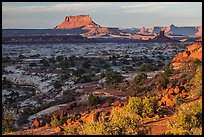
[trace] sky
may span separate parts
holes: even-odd
[[[2,2],[2,29],[13,28],[20,28],[24,29],[28,28],[39,29],[52,29],[64,20],[65,16],[85,14],[90,16],[94,22],[104,27],[134,28],[146,27],[149,28],[155,26],[168,26],[172,24],[179,26],[202,26],[202,2]]]

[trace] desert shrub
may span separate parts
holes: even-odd
[[[24,108],[23,112],[19,115],[19,117],[17,121],[17,123],[21,125],[22,124],[24,124],[29,121],[27,119],[30,115],[34,114],[33,113],[32,109],[28,107],[29,108]]]
[[[64,60],[64,56],[60,55],[56,57],[56,61],[59,62],[60,62]]]
[[[201,96],[202,94],[202,66],[201,66],[197,67],[197,68],[195,76],[189,81],[193,84],[193,87],[191,88],[190,95],[193,97],[191,98],[196,98]]]
[[[18,59],[22,59],[27,58],[23,55],[21,53],[18,57]]]
[[[80,68],[78,69],[74,71],[73,70],[73,75],[79,77],[80,77],[86,73],[87,72],[84,68]]]
[[[125,110],[129,111],[127,112],[136,113],[138,115],[142,116],[143,117],[150,117],[155,113],[157,112],[158,106],[158,98],[155,96],[151,97],[146,97],[143,99],[142,99],[138,97],[130,97],[128,101],[128,103],[125,107]]]
[[[32,63],[29,64],[29,67],[33,67],[38,66],[37,64],[32,62]]]
[[[124,69],[125,72],[128,72],[136,70],[131,66],[125,66]]]
[[[153,109],[154,104],[150,99],[150,98],[145,97],[142,101],[143,105],[142,116],[144,117],[151,116],[149,115],[153,113],[153,111],[154,107]]]
[[[40,59],[40,63],[44,66],[46,67],[51,65],[49,63],[46,59],[42,59],[41,61]]]
[[[128,101],[128,103],[125,107],[125,108],[127,111],[135,113],[141,116],[142,114],[143,106],[142,99],[138,97],[130,97]]]
[[[110,69],[111,70],[107,70],[105,75],[106,77],[106,83],[109,85],[116,84],[114,83],[119,83],[123,81],[124,77],[117,72],[114,71]]]
[[[14,84],[10,81],[5,78],[7,77],[3,77],[2,84],[2,88],[7,88],[12,87],[12,84]]]
[[[60,76],[61,81],[62,80],[65,80],[69,78],[70,77],[70,73],[71,71],[70,70],[66,68],[65,70],[64,68]]]
[[[12,132],[17,130],[14,126],[15,119],[13,114],[9,113],[10,114],[4,114],[2,118],[2,132],[5,133]]]
[[[91,68],[91,60],[88,59],[87,61],[86,59],[82,65],[82,68],[89,69]]]
[[[53,84],[53,85],[55,89],[59,89],[62,85],[60,81],[55,81]]]
[[[75,127],[68,125],[64,127],[64,135],[79,135],[79,127]]]
[[[146,74],[142,72],[140,73],[139,74],[135,76],[134,80],[136,84],[140,85],[144,83],[144,82],[147,78],[147,74]]]
[[[154,70],[153,66],[149,63],[143,63],[140,68],[140,71],[145,71],[146,72],[153,71]]]
[[[48,59],[50,63],[55,63],[56,61],[54,57]]]
[[[67,90],[63,92],[63,95],[74,96],[75,94],[75,90]]]
[[[167,88],[167,86],[170,81],[168,77],[165,73],[161,73],[158,80],[158,84],[160,84],[163,88]]]
[[[59,120],[61,125],[67,121],[67,116],[60,115],[60,120]]]
[[[124,109],[125,110],[121,110],[113,109],[112,114],[113,116],[110,121],[110,125],[112,130],[111,129],[112,134],[117,135],[138,135],[147,134],[148,132],[148,130],[143,127],[142,126],[143,122],[141,117],[135,113],[130,112]]]
[[[202,101],[201,101],[196,104],[192,105],[192,106],[188,104],[182,104],[179,109],[178,114],[175,115],[176,119],[177,120],[169,124],[168,128],[171,129],[167,131],[167,134],[180,135],[201,135],[202,133]]]
[[[59,121],[56,117],[55,119],[52,119],[50,123],[52,127],[56,127],[61,125],[60,119]]]
[[[167,76],[173,73],[173,69],[169,66],[164,66],[163,70],[165,75],[167,75]]]
[[[11,61],[11,57],[8,56],[4,57],[2,55],[2,63],[10,62]]]
[[[88,101],[91,106],[95,105],[99,103],[100,103],[100,98],[97,96],[92,95],[94,94],[90,94],[88,98]]]
[[[110,129],[109,128],[105,123],[101,122],[92,122],[94,123],[89,123],[85,124],[82,128],[82,130],[81,134],[86,135],[110,135],[111,133]]]
[[[202,62],[198,59],[196,59],[193,63],[194,66],[196,67],[202,65]]]

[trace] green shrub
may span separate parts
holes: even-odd
[[[154,108],[154,104],[155,103],[151,102],[150,98],[145,97],[142,101],[143,105],[142,116],[144,117],[151,116],[149,115],[153,113],[153,108],[154,110],[153,106]]]
[[[67,90],[63,92],[63,95],[74,96],[75,94],[75,90]]]
[[[95,96],[91,93],[88,98],[88,101],[91,106],[96,105],[101,102],[100,101],[100,100],[98,96]]]
[[[145,71],[146,72],[153,71],[154,70],[153,66],[149,63],[143,63],[140,68],[140,71]]]
[[[53,85],[55,89],[59,89],[62,85],[60,81],[55,81],[53,84]]]
[[[144,83],[147,78],[147,74],[146,74],[142,72],[140,73],[137,75],[136,75],[134,79],[135,83],[139,85],[144,84]]]
[[[2,118],[2,132],[5,133],[12,132],[17,130],[14,126],[15,120],[14,115],[10,113],[11,114],[4,114]]]
[[[112,134],[117,135],[140,135],[149,133],[147,131],[144,127],[142,127],[143,122],[141,117],[135,113],[130,112],[124,109],[125,110],[120,110],[112,109],[114,110],[112,112],[113,116],[110,121],[110,125],[112,130]]]
[[[29,67],[32,67],[39,66],[35,63],[31,63],[30,62]]]
[[[196,59],[193,63],[195,67],[202,65],[202,62],[198,59]]]
[[[193,98],[197,98],[201,96],[202,94],[202,66],[198,66],[200,67],[197,67],[196,74],[195,75],[190,81],[193,85],[192,90],[191,88],[190,94],[192,97]]]
[[[111,132],[108,126],[104,125],[106,124],[102,122],[92,122],[94,123],[89,123],[85,124],[82,128],[82,133],[80,134],[87,135],[110,135],[111,133]]]
[[[49,63],[46,59],[42,59],[41,61],[40,59],[40,63],[44,66],[46,67],[51,65]]]
[[[22,124],[24,124],[29,121],[27,119],[30,115],[34,114],[33,113],[32,109],[28,107],[29,108],[24,108],[23,113],[21,113],[17,121],[17,123],[21,125]]]
[[[125,108],[127,111],[135,113],[141,116],[142,115],[143,105],[142,99],[138,97],[130,97],[128,101],[128,103],[125,107]]]
[[[180,106],[178,114],[176,114],[176,121],[169,124],[168,128],[171,129],[166,133],[176,135],[201,135],[202,133],[202,101],[200,101],[200,102],[191,106],[188,104],[183,104]]]
[[[142,99],[138,97],[130,97],[128,101],[128,103],[125,107],[125,110],[129,111],[127,112],[136,113],[138,115],[145,117],[149,117],[153,115],[152,114],[156,113],[156,112],[158,108],[158,101],[157,97],[153,96],[154,97],[146,97],[143,99]]]
[[[56,127],[61,125],[60,119],[59,121],[56,117],[55,119],[52,119],[50,123],[52,127]]]
[[[173,69],[169,66],[164,66],[163,70],[165,75],[169,76],[169,75],[173,73]]]
[[[124,77],[117,72],[116,72],[112,70],[107,70],[105,75],[106,79],[106,83],[109,85],[111,85],[117,83],[123,82]]]
[[[75,127],[68,125],[64,127],[64,135],[79,135],[79,128],[77,127]]]
[[[161,73],[158,80],[158,84],[162,85],[163,88],[167,88],[167,86],[170,81],[168,77],[165,73]]]
[[[56,57],[56,61],[59,62],[60,62],[64,60],[64,56],[60,55]]]

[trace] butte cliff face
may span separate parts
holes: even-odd
[[[92,26],[96,27],[100,25],[98,25],[92,21],[92,19],[87,15],[77,15],[75,16],[69,16],[65,17],[64,21],[58,25],[57,24],[56,29],[69,29],[83,27],[88,26]]]
[[[160,34],[149,41],[156,42],[178,42],[178,41],[170,38],[164,35],[164,31],[160,31]]]
[[[202,62],[202,39],[199,39],[197,42],[189,46],[187,46],[184,52],[179,53],[176,55],[175,56],[173,60],[173,68],[175,69],[179,69],[183,67],[188,65],[189,63],[193,63],[194,61],[198,59],[199,60]]]
[[[78,15],[74,16],[69,16],[65,17],[64,21],[55,27],[55,29],[68,29],[81,28],[83,30],[87,30],[87,32],[80,35],[86,36],[101,35],[105,35],[110,33],[110,30],[108,28],[104,27],[102,27],[94,22],[93,21],[89,15]]]

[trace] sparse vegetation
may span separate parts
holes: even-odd
[[[123,76],[116,72],[112,70],[107,70],[106,75],[105,73],[106,78],[106,82],[109,86],[110,85],[122,82],[124,78]]]
[[[61,125],[60,119],[59,121],[57,118],[53,118],[55,119],[52,119],[50,123],[52,127],[56,127]]]
[[[53,84],[53,85],[55,89],[59,89],[62,85],[63,84],[59,81],[55,81]]]
[[[144,117],[151,117],[154,113],[155,112],[156,112],[157,107],[157,103],[158,103],[155,97],[148,98],[146,97],[143,99],[142,99],[138,97],[131,97],[130,99],[129,97],[128,103],[125,107],[124,109],[125,109],[129,112],[136,113],[136,114],[141,116]]]
[[[201,96],[202,94],[202,66],[198,66],[196,72],[195,76],[189,81],[193,84],[191,90],[190,89],[190,93],[192,97],[193,98],[197,98]]]
[[[5,113],[2,118],[2,132],[5,133],[16,131],[17,129],[14,127],[15,119],[13,114],[10,113],[8,114],[5,115]]]
[[[94,95],[91,93],[88,98],[89,103],[91,106],[96,105],[99,103],[100,103],[100,98],[99,97]]]
[[[137,75],[136,75],[134,79],[136,84],[139,85],[144,84],[144,83],[147,78],[147,74],[146,74],[142,72],[140,73]]]
[[[169,85],[170,80],[168,76],[164,73],[161,73],[159,77],[158,84],[160,84],[164,89],[167,88],[168,83]]]
[[[179,135],[202,135],[202,101],[199,102],[199,103],[192,106],[191,106],[187,104],[182,104],[180,107],[178,114],[176,114],[176,121],[174,122],[169,123],[169,126],[168,126],[170,130],[166,132],[166,134]]]

